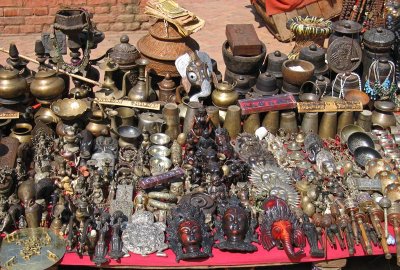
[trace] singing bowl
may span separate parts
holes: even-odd
[[[367,133],[363,132],[355,132],[349,136],[347,141],[347,145],[349,149],[350,152],[354,155],[356,149],[360,147],[369,147],[374,149],[374,143],[372,139]]]
[[[165,170],[167,170],[172,166],[172,162],[169,158],[163,157],[153,157],[151,158],[150,159],[150,167],[153,168],[161,167]]]
[[[344,96],[344,99],[347,101],[361,101],[362,105],[365,106],[369,103],[370,99],[368,95],[364,92],[359,90],[360,89],[349,89],[351,90],[347,90]]]
[[[170,142],[170,138],[167,134],[161,133],[155,133],[150,136],[150,142],[157,145],[165,145],[169,143]]]
[[[348,140],[349,136],[356,132],[365,132],[365,130],[361,127],[357,125],[351,124],[350,125],[346,125],[341,131],[340,136],[342,144],[346,144]]]
[[[88,103],[81,99],[67,98],[63,98],[65,99],[60,99],[56,101],[51,104],[51,109],[54,113],[55,115],[64,120],[72,120],[81,117],[89,108],[89,107]]]
[[[354,150],[354,157],[357,164],[358,165],[363,168],[364,168],[368,161],[372,160],[373,159],[381,159],[382,157],[378,151],[377,151],[373,148],[366,146],[361,146]]]
[[[160,145],[152,145],[148,150],[148,152],[151,156],[156,157],[166,157],[170,155],[171,154],[171,150],[168,148],[164,146]]]
[[[282,64],[282,68],[283,80],[291,84],[297,85],[301,85],[306,81],[307,81],[313,76],[315,68],[313,64],[307,61],[303,60],[295,59],[291,59],[293,60],[287,60]],[[294,70],[294,67],[299,67],[303,70]]]

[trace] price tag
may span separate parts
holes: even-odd
[[[134,101],[128,100],[120,100],[106,99],[96,98],[95,100],[101,104],[108,105],[120,106],[137,108],[141,109],[156,110],[160,110],[160,104],[145,102]]]
[[[322,101],[319,101],[315,102],[298,102],[297,104],[297,108],[299,113],[314,112],[334,112],[355,111],[361,111],[363,110],[363,106],[361,102],[359,101],[328,101],[326,102]]]

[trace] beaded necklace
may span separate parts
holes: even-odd
[[[365,83],[365,92],[370,96],[372,100],[377,100],[378,97],[382,98],[384,97],[388,97],[392,98],[397,89],[397,85],[395,83],[395,66],[392,61],[388,61],[390,66],[390,70],[388,74],[382,83],[380,82],[379,61],[380,60],[375,60],[371,65],[369,69],[368,76]],[[372,87],[371,85],[370,76],[371,74],[371,70],[373,70],[375,79]]]
[[[347,73],[340,73],[336,76],[334,81],[332,85],[332,87],[333,89],[336,84],[336,80],[337,82],[338,77],[340,77],[340,87],[339,98],[344,98],[344,87],[348,78],[352,76],[352,75],[357,77],[358,81],[359,90],[361,91],[361,81],[360,77],[357,73],[353,72],[352,72],[348,75],[345,74]],[[332,92],[332,97],[333,95],[333,90]]]

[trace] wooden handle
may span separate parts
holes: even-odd
[[[395,234],[396,242],[396,251],[397,261],[397,265],[400,266],[400,233],[399,224],[397,220],[394,220],[393,225]]]
[[[50,68],[59,72],[65,74],[69,76],[86,82],[97,86],[102,87],[102,83],[95,81],[79,75],[73,74],[61,69],[57,69],[51,66],[47,66],[46,64],[46,67]],[[23,55],[19,54],[19,57],[23,59],[24,59],[36,64],[40,64],[38,61],[30,57]],[[6,53],[9,54],[9,51],[3,48],[0,48],[0,52]]]
[[[370,255],[372,255],[372,249],[370,241],[367,235],[364,227],[363,222],[361,219],[358,219],[358,222],[360,229],[362,237],[362,239],[365,245],[367,254]]]

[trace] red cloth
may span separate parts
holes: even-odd
[[[291,11],[298,8],[301,8],[312,3],[316,2],[318,0],[251,0],[253,4],[254,1],[258,1],[263,3],[266,9],[266,15],[268,16]]]
[[[130,257],[123,258],[118,262],[114,260],[110,260],[108,264],[101,265],[105,267],[110,266],[131,266],[132,268],[137,267],[180,267],[213,266],[263,265],[277,263],[304,262],[323,261],[325,258],[320,259],[316,258],[311,258],[309,255],[309,245],[306,246],[305,251],[307,256],[295,261],[291,261],[287,256],[285,251],[274,248],[270,251],[265,250],[261,245],[255,244],[258,248],[258,251],[251,253],[239,253],[223,252],[216,248],[213,248],[213,257],[207,259],[176,262],[175,259],[175,254],[169,249],[165,251],[168,257],[158,257],[154,254],[147,256],[143,256],[130,253]],[[88,265],[92,266],[95,264],[90,260],[89,256],[84,256],[80,258],[74,253],[66,253],[61,261],[61,265],[79,265],[84,266]],[[330,260],[350,257],[347,249],[342,251],[338,245],[337,251],[328,247],[327,252],[327,260]],[[355,256],[366,256],[360,244],[356,248]],[[379,247],[373,247],[373,255],[379,255],[383,254],[383,250]],[[390,253],[396,253],[396,247],[394,246],[389,246]],[[394,237],[394,234],[392,229],[390,226],[389,230]]]

